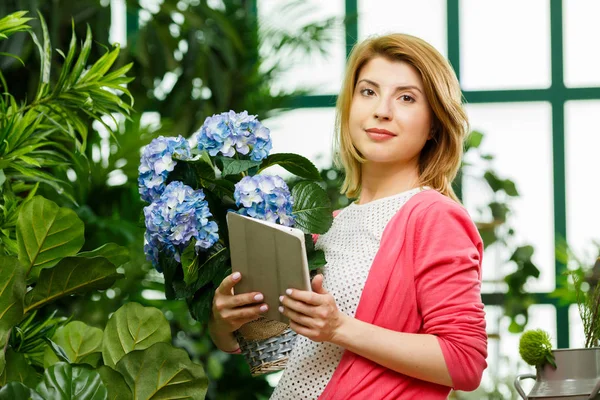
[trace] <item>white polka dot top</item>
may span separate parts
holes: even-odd
[[[388,222],[411,197],[424,189],[417,188],[361,205],[352,203],[338,214],[328,232],[319,237],[315,248],[324,250],[327,263],[323,269],[324,279],[324,288],[333,295],[341,312],[354,317],[372,262],[378,250],[382,234]],[[344,349],[331,343],[318,343],[298,334],[286,368],[270,400],[317,399],[326,387],[342,357]]]

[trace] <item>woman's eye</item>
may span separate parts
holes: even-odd
[[[371,89],[366,88],[366,89],[361,90],[361,94],[367,96],[371,96],[375,94],[375,92]]]
[[[411,103],[415,101],[413,97],[409,95],[403,95],[399,98],[403,101],[407,102],[411,102]]]

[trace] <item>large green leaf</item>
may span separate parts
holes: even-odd
[[[189,282],[185,281],[186,270],[184,265],[184,281],[176,281],[172,283],[177,298],[183,298],[193,296],[196,291],[207,284],[211,282],[218,272],[227,269],[227,261],[229,260],[230,254],[228,249],[216,243],[209,253],[201,253],[196,256],[190,266],[195,272],[195,277],[193,281]]]
[[[28,386],[33,387],[37,384],[38,376],[35,370],[29,363],[23,354],[15,352],[12,348],[8,348],[6,352],[6,366],[4,371],[0,376],[0,387],[10,382],[20,382]]]
[[[103,331],[98,328],[89,326],[80,321],[73,321],[68,324],[57,329],[51,340],[63,349],[71,363],[84,364],[88,364],[97,368],[101,358]],[[44,356],[44,364],[46,368],[58,362],[58,358],[50,348],[46,348]]]
[[[43,268],[48,268],[54,266],[64,257],[74,255],[80,250],[84,242],[84,225],[73,210],[66,208],[59,208],[57,204],[40,196],[35,196],[32,200],[26,203],[19,214],[17,225],[17,239],[19,247],[19,259],[25,268],[26,274],[29,278],[35,279]]]
[[[134,400],[167,399],[204,399],[207,391],[208,380],[201,365],[193,363],[185,351],[174,347],[168,343],[157,343],[143,351],[133,351],[122,358],[117,365],[116,370],[122,375],[133,394]]]
[[[24,299],[26,288],[24,272],[17,258],[0,255],[0,350],[4,347],[8,333],[13,326],[20,322],[23,316],[24,303]]]
[[[137,303],[128,303],[120,308],[112,315],[107,324],[104,332],[102,352],[104,363],[113,368],[125,354],[135,350],[142,350],[147,348],[158,342],[171,343],[171,332],[169,324],[161,311],[156,308],[150,307],[144,307]]]
[[[104,365],[97,369],[97,370],[101,377],[104,384],[107,388],[108,392],[108,400],[130,400],[132,397],[132,393],[124,379],[123,376],[111,368]]]
[[[277,153],[269,156],[263,161],[259,172],[273,165],[279,165],[291,173],[302,178],[312,180],[319,180],[321,179],[319,171],[311,161],[300,155],[292,153]]]
[[[129,251],[126,247],[120,246],[114,243],[108,243],[98,248],[90,251],[78,253],[77,256],[80,257],[86,257],[88,258],[100,256],[105,258],[109,260],[112,264],[118,267],[126,263],[130,260]]]
[[[116,272],[117,268],[107,259],[103,257],[85,258],[87,257],[65,257],[54,268],[42,270],[38,283],[26,296],[25,301],[25,311],[27,312],[40,307],[62,297],[74,294],[82,294],[92,290],[101,290],[109,288],[114,284],[115,280],[124,276]]]
[[[235,175],[239,174],[246,171],[251,168],[259,165],[262,163],[259,161],[245,160],[239,160],[228,157],[219,156],[221,157],[216,157],[217,164],[221,170],[222,176]]]
[[[44,374],[43,381],[37,386],[36,391],[43,397],[47,399],[68,400],[106,400],[108,396],[107,390],[98,372],[84,367],[76,366],[61,362],[54,365],[47,369]]]
[[[44,400],[41,396],[32,389],[26,386],[19,382],[10,382],[5,386],[0,389],[0,400]]]
[[[330,201],[326,191],[315,182],[300,181],[292,189],[292,196],[294,200],[293,213],[296,219],[296,226],[307,233],[323,234],[328,231],[333,221],[333,218]]]

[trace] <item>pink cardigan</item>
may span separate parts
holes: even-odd
[[[480,294],[481,278],[482,241],[477,230],[465,209],[450,199],[433,190],[429,190],[414,195],[391,220],[383,232],[380,247],[371,268],[356,313],[357,319],[395,331],[430,334],[437,336],[455,389],[469,391],[477,388],[486,365],[487,343],[485,316]],[[446,399],[451,388],[409,377],[393,371],[349,351],[345,351],[338,367],[319,400],[378,399]]]

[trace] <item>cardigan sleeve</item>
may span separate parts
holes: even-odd
[[[415,228],[414,247],[414,268],[417,302],[422,318],[422,332],[437,336],[453,385],[454,389],[468,391],[474,390],[479,386],[483,372],[486,367],[487,347],[487,338],[484,308],[481,298],[481,265],[483,246],[478,232],[465,209],[458,204],[450,200],[435,202],[427,207],[420,215]]]

